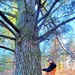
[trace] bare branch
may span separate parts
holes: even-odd
[[[41,8],[44,7],[44,6],[47,1],[48,0],[46,0],[41,4]]]
[[[42,6],[45,10],[47,8],[44,7],[44,3],[45,4],[47,0],[46,0],[41,4],[40,9],[40,13],[41,11]],[[32,15],[33,15],[39,10],[35,10],[37,11],[34,11]],[[37,1],[35,0],[36,2],[35,3],[37,4]]]
[[[7,38],[11,40],[16,40],[16,38],[7,36],[5,35],[0,34],[0,37]]]
[[[65,1],[61,3],[56,9],[51,12],[52,15],[56,10],[58,10],[63,4],[64,2],[65,4]]]
[[[8,48],[4,46],[0,46],[0,48],[3,48],[7,50],[15,53],[15,50]]]
[[[20,10],[18,8],[10,5],[4,2],[0,2],[1,3],[10,7],[15,9]]]
[[[72,52],[64,48],[60,41],[58,37],[56,38],[60,45],[63,50],[67,52],[65,53],[69,53],[67,54],[71,55],[72,58],[75,59],[75,57]]]
[[[2,10],[3,13],[14,18],[16,18],[16,15],[9,12],[3,11]]]
[[[58,36],[57,38],[56,38],[63,50],[67,52],[69,55],[70,53],[70,52],[64,48],[60,41],[59,40]]]
[[[61,16],[55,19],[66,17],[70,16],[75,14],[75,12],[72,12]],[[66,13],[66,12],[65,11],[65,13]]]
[[[50,25],[50,23],[51,22],[47,21],[46,17],[40,24],[38,27],[38,32],[44,24],[46,26],[45,22],[49,23],[47,24]],[[54,26],[54,23],[53,24]]]
[[[39,14],[39,13],[41,6],[41,0],[38,0],[38,4],[37,2],[38,6],[38,8],[36,14],[35,23],[34,30],[34,34],[35,36],[35,32],[37,27],[37,22]]]
[[[49,10],[50,11],[46,11],[48,12],[38,20],[38,23],[47,17],[53,8],[56,4],[58,1],[59,3],[59,0],[55,0]]]
[[[8,29],[17,39],[17,36],[12,29],[9,28],[8,25],[7,25],[2,21],[0,20],[1,25]]]
[[[3,19],[14,29],[17,33],[19,33],[19,29],[6,17],[3,13],[3,12],[0,11],[0,14]]]
[[[38,32],[41,28],[45,23],[45,18],[38,27]]]
[[[46,32],[46,33],[39,37],[38,36],[39,43],[43,41],[49,37],[57,28],[65,24],[66,23],[71,21],[75,19],[75,17],[69,19],[65,21],[64,21],[59,24],[55,26],[50,30]]]

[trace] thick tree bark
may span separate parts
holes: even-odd
[[[35,16],[32,15],[33,11],[34,7],[35,8],[34,4],[29,4],[32,6],[27,6],[27,10],[26,8],[27,11],[24,12],[26,5],[25,6],[26,1],[25,3],[26,0],[25,1],[23,0],[24,1],[18,2],[18,6],[21,10],[20,9],[19,11],[20,15],[19,24],[21,26],[20,29],[20,37],[17,39],[16,44],[16,64],[15,75],[42,75],[41,72],[41,55],[38,42],[37,41],[34,37],[33,39],[34,30],[35,22]],[[21,9],[19,3],[21,4],[22,3],[23,7],[22,5]],[[37,37],[37,33],[39,32],[35,32],[36,34],[35,36]],[[33,1],[35,0],[31,0],[29,1]],[[21,11],[23,9],[23,12]]]
[[[38,45],[26,40],[22,40],[20,44],[19,42],[16,50],[16,66],[15,75],[41,75],[41,67],[40,64],[41,62],[40,55],[41,57],[40,52]]]

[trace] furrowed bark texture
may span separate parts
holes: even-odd
[[[19,24],[21,26],[20,29],[20,36],[17,40],[16,45],[16,64],[15,75],[42,75],[41,72],[41,53],[40,52],[38,42],[37,44],[36,39],[33,39],[32,36],[34,33],[34,28],[35,20],[35,16],[32,16],[33,10],[35,8],[34,4],[31,4],[35,2],[32,2],[30,5],[32,6],[27,6],[27,8],[25,12],[23,11],[24,12],[20,11],[23,9],[25,9],[26,6],[24,1],[22,1],[20,2],[18,2],[18,6],[21,10],[19,10],[20,15]],[[22,4],[23,2],[22,7],[20,7],[21,2]],[[37,35],[38,31],[37,33],[36,31],[36,37]],[[29,1],[34,1],[35,0],[31,0]]]
[[[23,40],[20,45],[19,43],[16,50],[16,70],[15,75],[41,75],[41,70],[40,61],[41,63],[40,58],[40,51],[38,47],[38,45],[33,44],[35,45],[29,44],[32,43],[26,40]]]

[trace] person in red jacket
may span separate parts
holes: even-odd
[[[54,63],[53,58],[49,58],[48,60],[49,64],[48,68],[43,68],[42,70],[46,72],[46,74],[44,75],[55,75],[56,69],[56,64]]]

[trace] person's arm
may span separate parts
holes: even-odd
[[[56,69],[56,64],[52,63],[48,68],[41,69],[44,71],[49,72],[53,70],[55,67]]]

